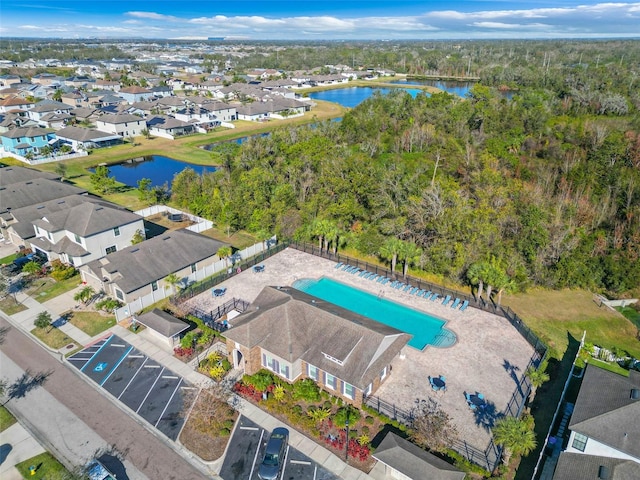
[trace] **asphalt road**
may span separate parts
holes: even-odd
[[[155,436],[112,403],[93,387],[89,385],[67,366],[57,361],[36,342],[1,318],[0,328],[9,327],[1,346],[2,352],[23,370],[29,370],[33,374],[49,371],[49,375],[40,389],[44,389],[69,410],[79,421],[83,423],[110,445],[114,445],[121,454],[149,479],[178,480],[197,480],[215,477],[201,472],[168,445],[168,440]],[[59,430],[64,427],[59,426],[54,415],[49,415],[49,421],[53,424],[48,427]],[[38,411],[47,412],[48,405],[34,403],[33,408]],[[39,397],[35,395],[30,396],[35,390],[26,394],[24,400],[35,402]],[[73,438],[69,442],[77,442],[81,439]],[[77,431],[70,425],[69,431]],[[72,459],[78,462],[85,459]],[[37,430],[39,425],[33,425]],[[44,431],[46,426],[40,426]]]

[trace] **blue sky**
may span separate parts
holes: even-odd
[[[218,0],[188,1],[164,0],[1,0],[0,36],[81,38],[94,37],[196,38],[217,37],[257,40],[404,39],[598,38],[619,37],[640,37],[640,2],[610,2],[559,0],[516,1],[496,0],[435,1],[431,0],[369,0],[345,1],[323,0],[272,1]]]

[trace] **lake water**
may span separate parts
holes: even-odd
[[[394,90],[390,88],[356,87],[349,88],[341,88],[316,92],[310,92],[309,97],[313,99],[327,101],[339,104],[345,107],[353,108],[372,96],[376,91],[384,95]],[[419,93],[424,91],[420,89],[401,88],[414,97]]]
[[[397,80],[390,83],[402,85],[418,85],[431,86],[447,92],[464,98],[475,84],[475,82],[447,81],[428,80]],[[513,97],[515,91],[500,91],[500,95],[509,100]]]
[[[137,188],[137,181],[143,178],[147,178],[151,179],[153,185],[163,185],[166,181],[171,188],[171,183],[175,174],[179,173],[189,166],[199,174],[216,171],[216,167],[191,164],[166,157],[157,155],[142,157],[144,161],[133,161],[109,166],[110,175],[120,182]]]

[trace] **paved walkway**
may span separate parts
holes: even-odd
[[[15,467],[15,465],[42,453],[46,450],[20,423],[16,423],[1,433],[0,434],[0,477],[4,480],[22,480],[22,476]]]
[[[169,349],[153,342],[143,332],[136,334],[121,326],[117,325],[93,338],[68,322],[60,325],[59,329],[81,346],[86,346],[112,332],[148,356],[196,385],[203,387],[211,383],[211,379],[195,371],[193,366],[184,363],[174,357]],[[304,435],[289,427],[291,445],[331,472],[345,480],[365,480],[374,478],[348,465],[330,451]],[[34,320],[41,311],[48,311],[54,321],[59,321],[62,315],[75,307],[76,303],[73,298],[79,287],[41,304],[23,293],[19,293],[16,299],[28,308],[9,317],[12,324],[28,333],[34,328]],[[243,399],[238,399],[239,411],[254,422],[269,431],[278,426],[283,425],[280,421]],[[215,471],[219,471],[223,461],[223,458],[207,465]]]

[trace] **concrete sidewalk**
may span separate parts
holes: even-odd
[[[43,447],[19,422],[0,433],[0,459],[2,459],[0,465],[0,477],[4,480],[22,480],[22,476],[14,466],[46,451]]]
[[[173,356],[172,352],[119,325],[113,327],[92,338],[81,330],[69,323],[64,323],[58,328],[81,346],[85,346],[110,333],[115,334],[145,354],[195,385],[205,387],[211,384],[212,380],[194,370],[194,367],[184,363]],[[340,458],[327,449],[290,427],[290,444],[294,447],[331,472],[345,480],[365,480],[374,478],[348,465]],[[54,321],[59,321],[61,314],[65,313],[74,308],[77,302],[72,299],[81,286],[75,289],[65,293],[42,304],[23,293],[19,293],[17,299],[28,309],[10,316],[11,323],[28,333],[35,327],[33,323],[39,312],[48,311]],[[266,430],[271,431],[276,427],[283,426],[281,422],[244,399],[238,398],[239,409],[241,413]],[[219,471],[224,458],[210,464],[215,471]]]

